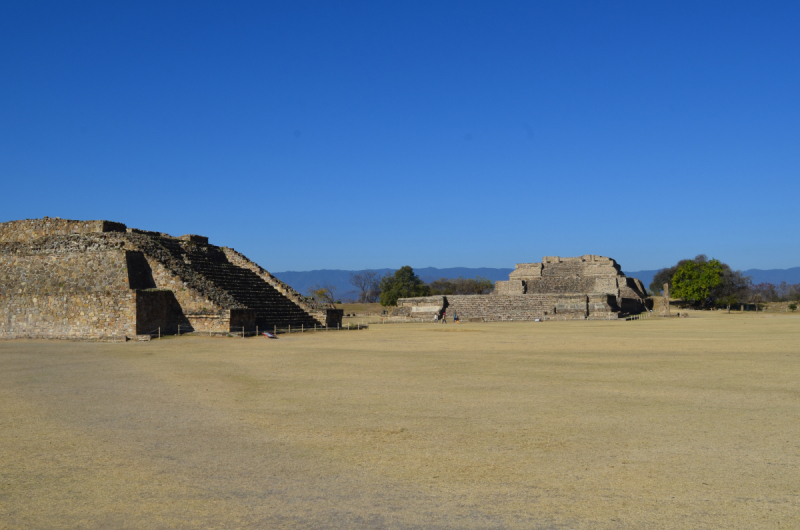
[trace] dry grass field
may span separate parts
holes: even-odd
[[[800,528],[800,316],[711,313],[635,322],[582,322],[374,325],[366,331],[297,334],[277,340],[185,337],[127,344],[26,341],[0,341],[0,528],[576,528]]]
[[[343,310],[345,314],[356,313],[361,314],[366,313],[381,314],[383,310],[388,310],[390,311],[395,308],[389,308],[382,306],[378,303],[350,303],[346,304],[336,304],[336,307]]]

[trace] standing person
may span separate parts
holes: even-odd
[[[441,320],[443,324],[446,324],[446,310],[443,310]]]
[[[454,310],[453,321],[455,323],[459,323],[459,318],[457,313],[458,312]]]
[[[438,313],[434,315],[434,319],[433,319],[435,324],[438,323]]]

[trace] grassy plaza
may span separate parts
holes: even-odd
[[[691,312],[690,318],[652,319],[633,322],[557,322],[371,325],[369,330],[294,334],[276,339],[175,337],[144,343],[99,343],[32,340],[0,341],[0,528],[192,528],[797,528],[800,507],[800,315]]]

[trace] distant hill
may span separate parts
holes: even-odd
[[[768,270],[752,269],[743,271],[745,275],[751,276],[754,284],[766,282],[778,285],[783,281],[785,281],[790,284],[795,284],[800,283],[800,266],[787,269],[772,269]]]
[[[350,273],[362,271],[336,270],[328,270],[324,269],[309,271],[291,271],[272,273],[277,277],[301,293],[305,295],[310,287],[327,283],[336,287],[336,296],[342,299],[356,298],[358,294],[349,282]],[[508,268],[468,268],[464,267],[442,268],[427,267],[414,269],[421,279],[428,283],[437,279],[446,278],[450,279],[459,277],[472,278],[479,276],[495,281],[508,279],[508,275],[515,269]],[[753,269],[742,271],[747,275],[751,276],[754,283],[770,282],[777,285],[784,281],[793,284],[800,283],[800,266],[788,269],[773,269],[769,270]],[[638,271],[625,272],[626,276],[637,278],[648,288],[658,270],[644,270]],[[381,276],[396,269],[383,268],[374,270]]]

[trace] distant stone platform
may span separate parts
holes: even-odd
[[[508,281],[497,281],[492,295],[447,295],[400,299],[393,314],[415,318],[430,319],[445,312],[451,318],[456,312],[460,319],[472,321],[541,320],[607,320],[646,310],[646,290],[639,279],[626,277],[615,260],[607,257],[592,255],[586,255],[579,257],[564,258],[558,257],[544,257],[542,262],[517,264]]]
[[[122,223],[106,221],[80,221],[46,218],[0,223],[0,338],[48,338],[116,340],[146,335],[160,328],[161,335],[199,331],[213,333],[239,332],[290,326],[335,326],[341,322],[341,311],[303,296],[233,249],[209,244],[207,237],[195,235],[173,237],[167,234],[128,228]]]

